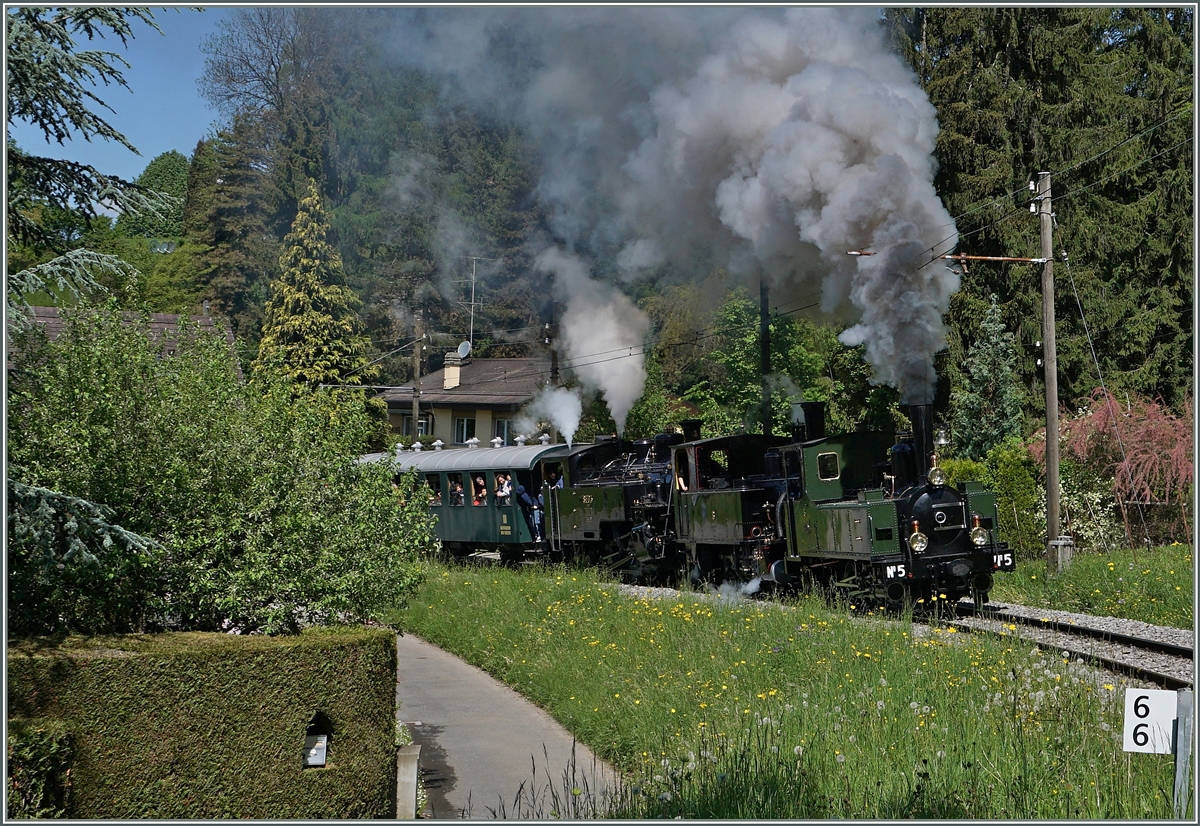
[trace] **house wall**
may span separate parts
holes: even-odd
[[[475,434],[481,445],[488,445],[492,436],[493,411],[483,409],[475,410],[434,407],[433,412],[434,419],[433,426],[434,439],[439,439],[448,447],[454,446],[455,418],[474,417],[476,421]]]

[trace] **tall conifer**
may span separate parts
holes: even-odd
[[[370,343],[356,310],[360,301],[346,284],[340,254],[327,239],[329,224],[316,182],[310,180],[307,195],[300,201],[298,213],[284,242],[284,250],[280,258],[280,276],[271,285],[258,357],[253,366],[254,373],[275,369],[281,370],[295,382],[314,387],[319,384],[359,384],[378,368],[368,367],[367,350]]]
[[[1020,437],[1022,433],[1022,391],[1017,369],[1017,354],[1013,335],[1003,324],[996,297],[992,294],[990,304],[980,326],[980,337],[970,348],[966,361],[964,381],[951,393],[951,419],[955,451],[959,455],[981,461],[991,448],[1011,437]]]

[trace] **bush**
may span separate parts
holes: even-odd
[[[9,646],[7,680],[9,713],[28,718],[53,718],[70,734],[70,797],[64,796],[65,762],[60,744],[52,751],[43,742],[65,743],[62,734],[42,736],[42,742],[24,750],[37,756],[20,763],[23,794],[18,805],[73,818],[255,818],[394,818],[396,650],[393,633],[379,628],[310,629],[297,636],[275,637],[190,633],[65,640],[53,649],[27,642]],[[315,719],[330,736],[325,768],[303,768],[304,736]],[[44,792],[26,780],[33,769]]]
[[[9,392],[9,473],[21,482],[105,505],[122,528],[158,541],[163,545],[149,576],[126,594],[130,611],[94,611],[111,600],[112,566],[81,574],[73,569],[28,570],[45,554],[18,542],[8,553],[16,575],[9,584],[34,583],[10,592],[10,618],[30,617],[38,621],[9,625],[18,634],[79,631],[107,633],[160,629],[293,632],[305,624],[373,620],[411,593],[422,573],[418,557],[433,541],[431,519],[410,475],[396,491],[388,467],[357,462],[374,429],[359,392],[319,391],[296,394],[291,384],[273,381],[244,385],[224,337],[204,335],[185,324],[173,333],[173,356],[163,357],[163,344],[148,337],[145,326],[107,306],[64,311],[65,328],[53,342],[35,330],[19,337]]]
[[[1045,517],[1045,489],[1037,480],[1036,467],[1028,451],[1018,440],[1012,439],[994,447],[987,453],[986,464],[989,472],[983,481],[997,496],[1000,536],[1014,548],[1021,559],[1044,559],[1046,526]]]

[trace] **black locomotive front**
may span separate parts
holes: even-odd
[[[948,486],[946,472],[938,466],[936,450],[946,444],[943,435],[934,436],[931,424],[931,405],[913,405],[908,409],[914,428],[911,455],[893,448],[894,483],[898,488],[895,498],[898,525],[906,547],[908,560],[906,575],[911,599],[929,601],[940,598],[953,601],[970,594],[977,604],[986,603],[995,571],[1013,571],[1015,567],[1011,550],[996,538],[997,510],[995,496],[978,483],[966,482],[958,489]]]

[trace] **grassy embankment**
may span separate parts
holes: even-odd
[[[1066,572],[1048,577],[1045,564],[1023,562],[1013,574],[998,577],[996,586],[991,593],[991,600],[1001,602],[1007,600],[1032,606],[1141,620],[1149,623],[1190,629],[1194,627],[1193,602],[1194,573],[1192,548],[1188,545],[1176,544],[1148,550],[1119,550],[1102,554],[1077,554]]]
[[[402,626],[474,662],[548,710],[599,755],[616,763],[628,778],[616,816],[711,818],[1169,818],[1174,768],[1169,757],[1122,752],[1122,692],[1120,681],[1097,682],[1090,669],[1019,641],[925,630],[905,620],[882,625],[830,609],[815,598],[801,598],[792,605],[699,603],[689,596],[667,601],[634,600],[587,570],[438,569],[399,619]]]

